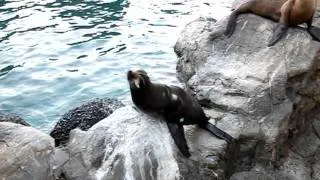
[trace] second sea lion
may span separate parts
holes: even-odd
[[[312,26],[312,19],[316,9],[317,5],[317,0],[249,0],[238,7],[231,13],[225,33],[229,38],[232,35],[235,29],[236,24],[236,20],[239,15],[245,13],[252,13],[279,22],[277,26],[274,31],[273,35],[268,43],[268,46],[271,46],[278,42],[282,36],[283,36],[290,26],[296,26],[303,23],[307,23],[307,30],[315,40],[320,41],[320,28]]]

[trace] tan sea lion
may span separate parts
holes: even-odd
[[[312,36],[315,40],[320,41],[320,28],[312,26],[312,19],[316,9],[317,5],[317,0],[249,0],[242,4],[233,11],[230,16],[225,34],[229,37],[233,34],[236,24],[236,20],[239,15],[245,13],[252,13],[279,22],[279,23],[275,29],[273,35],[268,44],[268,46],[274,45],[284,34],[290,26],[296,26],[303,23],[307,23],[307,30]]]
[[[133,103],[140,109],[143,111],[151,113],[156,113],[162,115],[165,119],[170,132],[174,141],[182,154],[187,157],[190,157],[189,149],[185,138],[183,125],[197,124],[199,127],[211,132],[215,136],[221,139],[223,139],[229,142],[234,142],[234,138],[209,122],[209,119],[204,112],[197,100],[180,87],[174,86],[169,86],[162,84],[152,83],[149,78],[146,72],[142,70],[136,71],[127,71],[127,78],[130,86],[130,90]]]

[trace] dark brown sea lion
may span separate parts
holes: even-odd
[[[296,26],[303,23],[307,23],[307,30],[312,36],[315,40],[320,41],[320,28],[312,26],[312,19],[316,9],[317,5],[317,0],[248,0],[235,9],[230,15],[229,20],[225,34],[229,37],[233,34],[236,24],[236,20],[239,15],[245,13],[253,13],[273,20],[279,22],[279,23],[275,29],[274,33],[267,46],[273,46],[284,34],[290,26]]]
[[[200,127],[209,131],[218,138],[223,139],[229,142],[235,141],[232,137],[228,134],[215,126],[209,122],[209,118],[205,114],[199,103],[194,98],[181,88],[176,86],[169,86],[161,84],[152,83],[149,78],[146,72],[142,70],[134,71],[128,71],[127,76],[128,82],[129,82],[132,100],[137,107],[143,111],[163,115],[167,123],[170,132],[177,146],[182,154],[187,157],[190,157],[189,149],[185,139],[183,125],[197,124]]]

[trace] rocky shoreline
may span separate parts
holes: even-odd
[[[152,117],[144,114],[130,106],[123,106],[121,102],[113,99],[98,99],[71,110],[64,115],[49,135],[43,133],[29,126],[20,117],[9,115],[0,115],[0,175],[2,179],[115,179],[169,179],[202,180],[213,179],[251,180],[261,179],[320,180],[320,116],[319,112],[320,90],[320,43],[314,41],[306,31],[300,28],[290,28],[288,34],[276,45],[268,48],[266,44],[276,23],[254,15],[241,15],[235,33],[230,39],[222,35],[226,25],[226,19],[217,22],[210,18],[200,18],[187,24],[176,43],[174,49],[178,57],[177,72],[180,80],[186,83],[186,87],[199,101],[204,108],[212,123],[229,133],[240,142],[235,145],[229,145],[224,141],[215,138],[205,131],[193,126],[186,126],[186,136],[192,156],[188,159],[179,154],[165,124],[160,117]]]

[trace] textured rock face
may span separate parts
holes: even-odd
[[[207,132],[196,127],[192,126],[186,127],[186,135],[190,151],[192,155],[190,159],[184,158],[176,147],[168,130],[166,123],[158,118],[150,116],[140,112],[129,106],[127,106],[117,110],[107,118],[96,124],[87,131],[83,131],[76,129],[71,131],[70,140],[64,151],[68,156],[67,161],[63,163],[62,171],[67,179],[138,179],[159,180],[164,179],[168,180],[181,179],[215,179],[217,174],[210,174],[209,169],[216,169],[218,162],[218,156],[223,157],[223,153],[226,148],[226,142],[217,139]]]
[[[311,36],[303,29],[290,28],[288,32],[275,46],[268,48],[267,43],[276,24],[263,18],[251,14],[239,16],[236,30],[230,39],[223,35],[227,22],[227,18],[217,22],[205,18],[201,18],[188,24],[182,32],[175,46],[175,51],[179,58],[177,68],[180,78],[187,83],[189,89],[207,110],[206,111],[216,122],[217,126],[234,136],[239,138],[240,148],[234,172],[251,170],[255,166],[267,164],[271,162],[277,166],[286,165],[285,160],[280,161],[281,157],[288,157],[288,164],[298,163],[297,158],[290,162],[288,150],[290,142],[298,136],[298,132],[304,130],[309,122],[306,118],[319,102],[320,92],[319,59],[314,57],[320,47],[320,43],[312,40]],[[262,177],[263,173],[254,172],[256,177]],[[319,168],[316,164],[314,168]]]
[[[16,115],[12,114],[10,114],[0,113],[0,122],[10,122],[23,125],[28,126],[30,126],[27,122],[20,117]]]
[[[17,124],[5,122],[0,122],[0,179],[29,180],[49,180],[54,178],[52,171],[51,159],[53,155],[54,149],[54,140],[50,136],[43,133],[35,129]]]
[[[104,99],[96,99],[81,106],[75,108],[71,110],[65,114],[63,116],[57,123],[53,129],[50,134],[55,140],[56,147],[61,144],[65,144],[69,138],[69,134],[72,129],[79,128],[82,130],[87,130],[95,124],[109,115],[115,110],[124,105],[116,99],[106,98]]]
[[[269,170],[262,167],[256,167],[249,171],[242,172],[236,173],[229,179],[234,180],[257,179],[266,179],[275,180],[279,179],[298,180],[319,180],[320,178],[319,160],[320,154],[320,138],[319,134],[320,130],[320,109],[318,105],[311,113],[310,112],[311,116],[307,117],[308,124],[307,124],[305,129],[301,131],[298,135],[289,142],[289,146],[288,153],[287,157],[283,159],[283,164],[279,169],[273,170]],[[259,178],[252,178],[257,176],[259,174]]]

